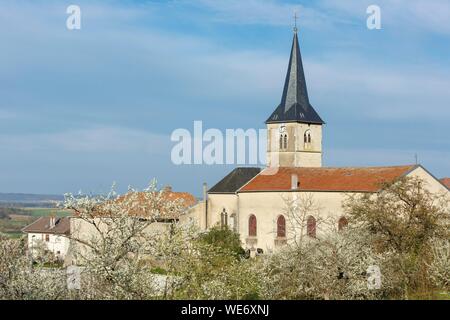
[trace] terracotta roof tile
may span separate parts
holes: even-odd
[[[325,167],[319,168],[293,168],[281,167],[276,174],[267,174],[270,169],[266,169],[259,174],[246,185],[244,185],[238,192],[263,191],[276,191],[291,190],[291,175],[296,173],[299,183],[297,190],[304,191],[339,191],[348,192],[353,191],[370,192],[374,192],[378,191],[383,183],[392,181],[402,176],[407,173],[415,167],[415,165],[407,165],[405,166],[377,167],[367,167],[355,168],[351,167],[345,168],[329,168]]]
[[[448,178],[442,178],[440,181],[446,186],[448,187],[446,188],[450,188],[450,178],[446,177]]]
[[[192,194],[185,192],[174,192],[170,190],[163,190],[162,194],[163,198],[173,202],[178,201],[182,209],[187,209],[197,203],[197,199]],[[142,192],[138,192],[137,197],[137,203],[134,203],[129,210],[129,214],[132,215],[145,216],[154,209],[155,203],[149,203],[146,195]],[[120,204],[124,202],[125,200],[129,200],[132,194],[128,193],[119,197],[115,201]],[[170,212],[163,212],[166,218],[177,218]]]
[[[186,208],[188,208],[196,204],[197,200],[194,195],[191,194],[187,192],[174,192],[170,191],[165,193],[165,197],[166,196],[168,200],[174,201],[180,199],[181,202],[182,200],[182,205]]]

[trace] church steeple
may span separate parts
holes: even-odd
[[[267,165],[271,167],[322,167],[322,127],[324,122],[311,105],[309,101],[305,78],[297,35],[297,28],[295,27],[290,57],[281,102],[266,122],[268,135],[267,156]]]
[[[300,50],[298,41],[297,30],[295,26],[291,51],[288,68],[285,81],[283,93],[280,105],[277,108],[267,120],[266,124],[272,123],[289,122],[294,122],[320,124],[324,124],[324,122],[310,104],[307,89]]]

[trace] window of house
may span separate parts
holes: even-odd
[[[255,215],[250,215],[249,220],[249,228],[248,233],[250,237],[256,237],[257,235],[257,220]]]
[[[225,207],[221,213],[221,227],[223,228],[227,226],[228,226],[228,214],[225,209]]]
[[[49,234],[45,234],[45,241],[48,242],[49,242],[50,238]]]
[[[284,136],[284,149],[287,149],[288,145],[288,138],[286,133]]]
[[[344,217],[341,217],[338,221],[338,230],[340,231],[344,229],[348,224],[348,220]]]
[[[316,220],[313,216],[309,216],[307,219],[307,235],[310,237],[315,238],[316,236]]]
[[[283,148],[283,136],[281,133],[279,140],[279,149],[282,150]]]
[[[286,237],[286,221],[284,216],[282,215],[280,215],[277,220],[277,237],[282,238]]]
[[[232,229],[232,230],[236,232],[237,230],[237,224],[236,213],[232,213],[230,216],[230,224],[229,224]]]

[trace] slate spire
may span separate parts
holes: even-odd
[[[323,124],[323,121],[311,105],[310,106],[308,95],[298,40],[297,32],[297,28],[294,28],[294,33],[293,40],[289,62],[281,103],[265,123],[288,122],[295,122],[310,123]]]

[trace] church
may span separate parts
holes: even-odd
[[[431,192],[450,194],[448,186],[434,176],[421,165],[414,164],[398,166],[370,167],[322,167],[322,133],[324,121],[310,103],[305,79],[297,32],[294,28],[292,47],[281,102],[267,119],[267,168],[237,167],[208,190],[204,185],[204,199],[190,209],[186,216],[195,221],[203,231],[217,225],[227,225],[240,234],[242,244],[253,253],[259,252],[270,253],[287,243],[293,236],[291,230],[303,229],[305,235],[312,238],[319,237],[321,232],[326,232],[320,226],[319,221],[326,220],[337,229],[343,228],[348,222],[341,204],[351,194],[378,193],[383,183],[391,182],[402,177],[418,177],[424,180]],[[288,216],[292,206],[305,208],[306,202],[311,205],[303,223],[299,227],[299,222]]]

